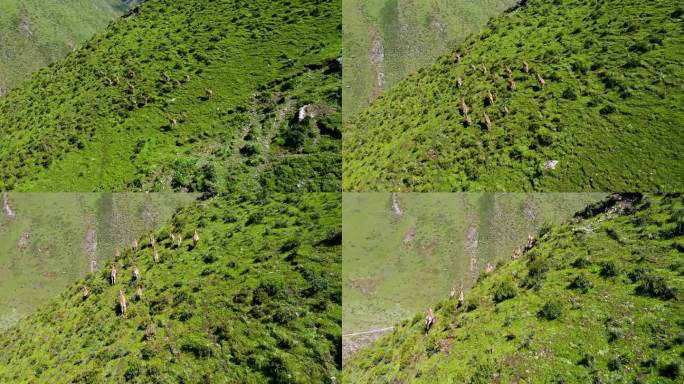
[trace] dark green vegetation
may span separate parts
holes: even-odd
[[[340,0],[236,1],[158,0],[143,3],[63,59],[35,74],[0,101],[0,164],[2,168],[0,188],[39,191],[105,190],[252,191],[259,188],[282,191],[340,190],[341,164],[341,91],[340,36],[341,20]]]
[[[442,382],[465,383],[518,382],[543,383],[681,383],[684,357],[684,257],[684,198],[680,195],[649,196],[634,195],[615,195],[577,214],[574,220],[542,231],[536,243],[517,260],[499,263],[491,274],[482,274],[473,289],[465,295],[464,305],[458,306],[455,298],[435,300],[436,323],[426,336],[424,330],[424,313],[417,313],[413,319],[401,322],[395,330],[344,363],[344,381],[356,383],[427,383]]]
[[[57,1],[31,0],[0,0],[0,97],[10,89],[19,84],[29,74],[64,56],[98,31],[105,28],[109,21],[122,14],[137,1],[107,0],[79,0]]]
[[[341,211],[339,194],[282,195],[262,198],[213,197],[177,211],[170,223],[155,230],[160,260],[155,264],[147,236],[139,238],[142,248],[135,254],[126,251],[118,262],[118,282],[110,287],[108,270],[99,271],[72,285],[57,299],[0,336],[0,381],[4,383],[20,382],[49,383],[266,383],[330,383],[341,368],[340,332],[341,328]],[[118,293],[122,289],[128,301],[126,316],[118,314]],[[185,240],[180,247],[172,246],[168,231],[180,232]],[[140,268],[140,281],[132,280],[132,265]],[[194,248],[190,240],[196,228],[201,239]],[[88,298],[81,298],[84,285],[91,289]],[[134,298],[137,287],[142,288],[142,299]]]
[[[421,70],[402,81],[344,127],[345,160],[343,168],[344,190],[382,190],[441,191],[456,190],[557,191],[612,190],[681,190],[684,186],[684,137],[681,133],[684,119],[684,95],[681,84],[684,79],[684,52],[683,13],[674,0],[621,0],[528,0],[526,4],[491,21],[482,33],[469,37],[462,45],[438,59],[432,67]],[[458,107],[462,99],[467,103],[472,124],[467,127]],[[506,67],[510,68],[515,90],[510,89]],[[489,90],[495,99],[491,105],[484,99]],[[542,88],[536,78],[537,73],[546,81]],[[529,63],[529,74],[523,70],[523,60]],[[484,113],[490,117],[491,127],[486,127]],[[456,86],[459,78],[463,80],[463,87]]]
[[[344,0],[343,5],[343,36],[345,71],[343,75],[343,96],[344,100],[343,111],[345,120],[359,112],[380,94],[404,77],[419,68],[432,63],[434,59],[465,39],[467,35],[484,27],[488,19],[497,15],[517,0],[480,0],[475,3],[468,0]]]
[[[126,247],[131,240],[147,233],[167,221],[178,208],[188,204],[196,198],[196,194],[179,194],[57,193],[9,193],[0,195],[0,331],[5,330],[36,310],[41,305],[58,296],[67,286],[86,275],[91,269],[91,261],[95,260],[97,268],[103,268],[113,259],[116,245]]]

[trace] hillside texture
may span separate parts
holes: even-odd
[[[144,2],[67,57],[38,72],[0,101],[0,164],[2,168],[0,188],[27,191],[159,190],[192,191],[242,191],[259,189],[286,191],[338,191],[341,187],[341,88],[341,13],[339,0],[253,1],[221,0],[217,1],[161,0]]]
[[[0,336],[0,382],[63,383],[288,383],[333,383],[341,368],[341,227],[340,194],[307,194],[258,198],[213,197],[178,211],[169,224],[153,231],[160,260],[155,262],[147,235],[138,240],[142,247],[135,253],[128,249],[117,262],[118,280],[111,286],[109,267],[71,285],[54,301]],[[121,315],[118,298],[121,289],[127,300],[127,312]],[[182,236],[182,245],[172,245],[169,231]],[[201,238],[195,247],[190,240],[196,228]],[[139,267],[139,280],[132,277],[134,266]],[[89,295],[83,299],[84,286],[89,288]],[[136,289],[141,288],[142,298],[136,298]]]
[[[344,0],[343,5],[343,37],[345,70],[343,76],[343,113],[345,121],[358,113],[378,96],[407,75],[422,67],[432,63],[437,57],[463,41],[470,34],[484,27],[488,19],[499,14],[508,7],[514,4],[517,0],[479,0],[476,4],[468,0]]]
[[[0,0],[0,97],[16,86],[31,73],[66,55],[98,31],[104,29],[109,21],[121,15],[138,1],[132,0],[79,0],[57,1],[31,0]]]
[[[555,191],[680,190],[684,185],[684,136],[682,132],[684,117],[684,30],[684,9],[674,1],[618,0],[530,0],[491,21],[482,33],[470,37],[460,46],[437,60],[432,67],[420,70],[397,84],[368,108],[344,126],[344,190],[450,191],[455,190]],[[463,114],[462,101],[468,109]]]
[[[615,195],[578,213],[573,221],[541,230],[534,244],[518,259],[498,264],[493,272],[483,274],[460,306],[456,297],[435,302],[435,324],[425,333],[425,314],[419,313],[411,320],[405,320],[392,332],[344,363],[344,381],[352,383],[657,383],[681,383],[684,352],[684,308],[681,295],[684,288],[684,200],[681,195],[651,196],[632,195]]]

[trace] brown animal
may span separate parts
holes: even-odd
[[[213,96],[213,91],[210,89],[208,89],[204,92],[206,92],[206,97],[207,99],[211,99]]]
[[[455,296],[456,292],[456,291],[455,287],[452,287],[450,293],[450,298],[453,298]]]
[[[175,236],[173,232],[169,232],[169,237],[171,241],[172,245],[175,241]]]
[[[176,118],[169,118],[169,124],[173,127],[177,126],[178,122]]]
[[[153,256],[155,263],[158,263],[159,261],[159,254],[155,244],[155,246],[153,248]]]
[[[150,242],[150,246],[153,247],[155,246],[156,242],[156,241],[155,237],[153,233],[150,233],[149,236]]]
[[[139,301],[142,299],[142,287],[138,286],[135,293],[136,300]]]
[[[516,82],[512,79],[508,79],[507,84],[508,82],[508,89],[512,91],[515,90],[516,90]]]
[[[526,248],[531,248],[534,244],[535,240],[533,236],[530,234],[528,234],[527,243]]]
[[[435,317],[434,317],[432,308],[428,308],[426,317],[425,332],[426,336],[427,334],[433,325],[435,321]]]
[[[139,245],[137,239],[134,239],[131,243],[131,249],[133,253],[137,252]]]
[[[463,86],[463,81],[461,77],[460,76],[457,80],[457,87],[460,88]]]
[[[488,130],[490,130],[492,125],[490,117],[485,113],[483,113],[484,121],[485,124]]]
[[[461,60],[461,54],[458,52],[456,52],[455,55],[456,63],[459,63]]]
[[[512,75],[512,71],[507,65],[505,68],[506,74],[507,72],[508,77],[511,77]]]
[[[85,300],[89,296],[90,292],[89,288],[86,286],[83,287],[82,299]]]
[[[512,255],[512,259],[515,260],[519,258],[522,254],[520,247],[519,247],[515,249]]]
[[[140,271],[137,265],[134,265],[132,271],[133,280],[138,281],[140,278]]]
[[[529,74],[530,70],[529,65],[527,61],[523,61],[523,70],[524,72]]]
[[[463,98],[461,101],[460,108],[461,112],[465,115],[467,115],[469,110],[468,106]]]
[[[197,246],[196,245],[196,244],[200,239],[197,229],[196,228],[192,237],[193,247]]]
[[[457,308],[462,306],[464,303],[464,293],[462,285],[459,294]]]
[[[508,106],[504,105],[501,110],[501,112],[505,115],[507,115],[509,112]]]
[[[487,274],[493,272],[494,268],[491,264],[492,263],[487,262],[484,272]]]
[[[118,298],[119,300],[119,305],[120,311],[123,316],[126,316],[127,309],[127,305],[126,298],[123,292],[124,291],[120,289]]]
[[[468,114],[465,114],[464,117],[464,125],[467,127],[471,125],[472,125],[472,120]]]
[[[112,264],[112,266],[110,274],[110,284],[113,285],[116,283],[117,272],[116,265],[114,264]]]
[[[180,234],[178,234],[176,238],[177,240],[177,247],[181,247],[182,243],[182,235]]]
[[[486,99],[487,105],[493,105],[494,101],[494,98],[490,90],[488,90],[486,95]]]
[[[541,75],[537,73],[536,75],[538,83],[542,89],[545,85],[545,81]]]

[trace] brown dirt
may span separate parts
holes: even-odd
[[[474,281],[477,279],[478,271],[478,260],[477,256],[478,236],[478,230],[477,225],[474,218],[470,217],[469,220],[469,226],[466,239],[465,246],[465,253],[469,256],[470,262],[470,271],[472,280]]]
[[[393,330],[393,327],[389,327],[367,331],[343,335],[343,362],[351,357],[355,353],[367,345],[373,342],[383,335]]]

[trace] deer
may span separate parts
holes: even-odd
[[[138,286],[135,293],[136,300],[139,301],[142,299],[142,287],[140,286]]]
[[[505,68],[506,73],[509,78],[512,77],[512,71],[507,65]]]
[[[485,113],[483,113],[484,122],[488,130],[491,130],[491,127],[492,125],[490,117]]]
[[[211,99],[213,96],[213,91],[210,89],[206,89],[205,93],[206,95],[206,99]]]
[[[529,65],[527,61],[523,61],[523,71],[528,74],[529,74],[530,70]]]
[[[457,62],[458,64],[461,60],[461,56],[460,52],[456,52],[455,55],[456,64]]]
[[[484,272],[487,274],[493,272],[494,268],[491,263],[487,262]]]
[[[545,85],[545,81],[543,77],[538,73],[536,74],[537,80],[541,88],[543,88]]]
[[[466,113],[464,116],[464,123],[466,127],[472,125],[472,120],[468,114]]]
[[[460,88],[463,86],[463,81],[461,77],[458,77],[457,82],[457,87]]]
[[[460,109],[463,114],[466,115],[468,114],[469,109],[464,99],[462,99],[460,105]]]
[[[175,236],[173,232],[169,232],[169,237],[172,244],[175,242]]]
[[[82,298],[83,300],[87,299],[90,293],[89,287],[85,286],[83,288]]]
[[[176,127],[178,124],[178,120],[175,118],[169,118],[168,120],[170,125],[173,127]]]
[[[507,115],[509,112],[508,106],[504,105],[501,110],[501,112],[505,115]]]
[[[155,246],[156,242],[156,241],[155,237],[153,233],[150,233],[149,236],[150,242],[150,246],[153,247]]]
[[[177,247],[181,247],[182,243],[182,235],[180,234],[178,234],[176,238],[177,238]]]
[[[428,308],[426,316],[425,333],[426,336],[433,325],[435,321],[435,317],[434,317],[432,308]]]
[[[533,235],[528,233],[526,248],[531,248],[534,244],[535,240],[533,236]]]
[[[123,292],[120,288],[118,298],[119,302],[119,306],[121,314],[125,317],[126,316],[127,308],[126,298]]]
[[[137,239],[134,239],[131,243],[131,249],[133,253],[137,252],[139,245]]]
[[[196,230],[195,228],[192,238],[193,248],[195,247],[197,243],[200,239],[197,228]]]
[[[117,273],[116,265],[114,264],[112,264],[112,266],[110,274],[110,285],[115,285],[116,281]]]
[[[132,271],[132,276],[134,281],[139,281],[140,277],[140,271],[137,265],[134,265]]]
[[[457,308],[462,306],[464,303],[464,292],[462,284],[461,287],[459,294]]]
[[[521,247],[517,247],[514,251],[512,255],[512,259],[515,260],[519,258],[521,256],[522,252],[520,248]]]
[[[455,287],[452,287],[450,292],[450,296],[448,297],[452,298],[456,295],[456,291]]]
[[[508,79],[507,83],[508,89],[512,91],[516,90],[516,82],[512,79]]]
[[[159,255],[158,250],[155,245],[154,247],[153,245],[153,256],[155,263],[158,263],[159,261]]]
[[[490,90],[488,90],[486,96],[485,100],[486,98],[487,105],[493,105],[494,101],[494,98]]]

